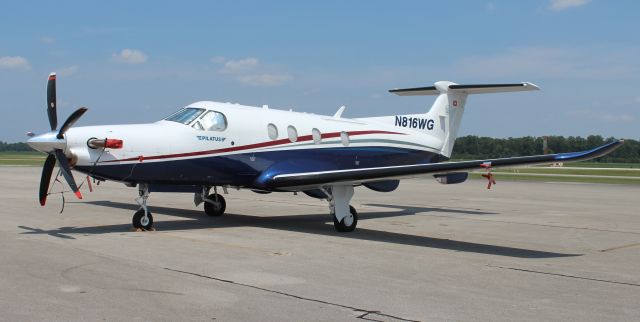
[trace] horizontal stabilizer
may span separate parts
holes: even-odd
[[[439,93],[438,89],[434,86],[431,86],[427,87],[410,88],[398,89],[393,89],[388,92],[393,93],[400,96],[418,96],[435,95],[439,94]]]
[[[468,94],[475,94],[492,93],[507,92],[526,91],[539,90],[539,87],[534,84],[527,82],[522,83],[502,84],[451,84],[445,87],[438,87],[434,86],[413,88],[393,89],[388,91],[400,96],[411,96],[436,95],[445,92],[451,92],[453,91]]]

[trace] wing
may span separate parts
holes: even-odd
[[[409,165],[354,169],[336,170],[312,172],[288,173],[273,174],[260,183],[266,188],[275,189],[298,187],[315,187],[323,185],[339,183],[358,183],[381,180],[408,178],[429,174],[444,173],[465,170],[474,170],[489,166],[494,167],[519,166],[564,162],[583,161],[603,156],[613,151],[623,144],[623,140],[617,140],[587,151],[553,154],[493,159],[468,161]]]

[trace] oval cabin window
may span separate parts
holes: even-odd
[[[312,137],[315,144],[320,144],[322,139],[321,133],[317,128],[313,128],[312,131]]]
[[[271,140],[274,140],[278,138],[278,130],[276,126],[273,124],[271,123],[267,125],[268,131],[268,135]]]
[[[296,128],[290,125],[287,129],[288,135],[289,140],[292,142],[296,142],[298,138],[298,134]]]
[[[343,131],[342,131],[340,136],[341,138],[342,143],[344,146],[348,146],[349,144],[349,137],[347,132]]]

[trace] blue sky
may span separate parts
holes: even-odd
[[[79,106],[90,108],[77,125],[153,122],[181,107],[197,100],[229,101],[331,115],[342,105],[346,105],[345,117],[426,112],[434,97],[397,97],[386,92],[390,88],[428,86],[439,80],[469,83],[532,81],[543,89],[538,92],[473,96],[469,101],[460,133],[499,137],[596,134],[635,139],[640,138],[640,42],[639,1],[590,0],[488,1],[182,1],[169,4],[157,1],[11,1],[3,3],[0,17],[0,96],[4,118],[0,118],[0,140],[11,142],[25,141],[25,131],[44,132],[48,130],[45,108],[45,79],[50,71],[58,71],[59,120],[63,120]]]

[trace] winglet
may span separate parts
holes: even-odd
[[[344,105],[342,106],[338,109],[338,111],[332,116],[335,118],[341,118],[341,116],[344,111],[346,107]]]
[[[625,141],[621,139],[619,140],[613,141],[603,145],[590,150],[585,151],[564,153],[560,153],[555,156],[554,160],[559,161],[580,161],[587,160],[603,156],[612,152],[621,146]]]

